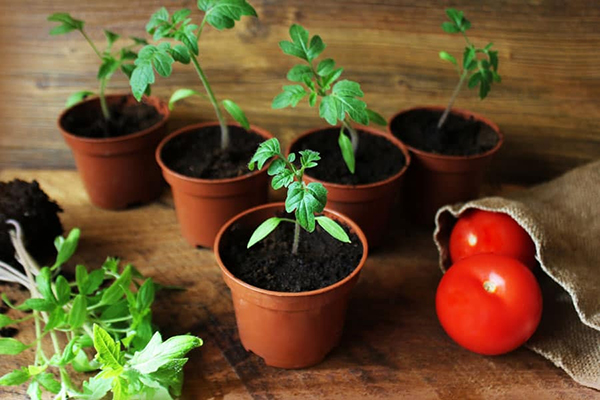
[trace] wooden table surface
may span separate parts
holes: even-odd
[[[476,355],[460,348],[447,337],[438,323],[434,307],[435,290],[442,275],[437,266],[437,256],[429,229],[415,228],[399,220],[382,248],[370,255],[353,294],[341,343],[322,363],[312,368],[300,370],[284,370],[267,367],[260,358],[245,351],[239,342],[230,295],[210,250],[198,250],[190,247],[180,235],[169,190],[156,203],[129,211],[115,212],[100,210],[90,205],[78,176],[75,171],[5,170],[0,173],[0,181],[17,177],[28,180],[37,179],[44,190],[64,208],[62,220],[66,230],[79,226],[83,232],[80,246],[71,267],[77,262],[98,268],[107,255],[119,256],[162,284],[184,286],[187,291],[160,293],[154,306],[155,320],[166,335],[190,332],[203,338],[204,345],[193,352],[186,368],[184,390],[186,399],[297,399],[313,398],[336,399],[376,398],[385,399],[600,399],[600,392],[580,386],[545,359],[523,348],[503,356],[487,357]],[[1,357],[0,374],[6,373],[31,354]],[[0,399],[26,399],[24,388],[0,388]],[[16,338],[29,337],[33,329],[24,328]]]

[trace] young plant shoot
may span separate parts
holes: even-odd
[[[30,297],[19,305],[14,305],[3,292],[2,300],[12,309],[31,313],[17,320],[0,313],[0,328],[33,319],[36,339],[28,345],[14,338],[0,338],[0,355],[16,355],[30,348],[36,349],[32,364],[13,371],[0,377],[0,386],[16,386],[29,383],[27,394],[34,400],[41,399],[43,390],[55,394],[54,399],[103,399],[111,391],[114,399],[171,399],[180,395],[183,378],[182,368],[187,361],[184,354],[203,344],[201,339],[190,335],[175,336],[163,342],[160,333],[153,330],[151,308],[157,287],[150,277],[145,279],[131,264],[119,269],[119,260],[108,258],[102,267],[90,272],[84,265],[77,265],[74,283],[59,274],[60,267],[75,253],[80,233],[78,229],[73,229],[66,238],[58,237],[55,242],[58,253],[54,266],[40,268],[25,249],[21,229],[17,221],[9,220],[14,229],[9,233],[16,252],[16,258],[23,267],[24,273],[0,261],[0,281],[18,283],[30,291]],[[71,370],[78,372],[99,372],[94,376],[84,381],[80,390],[69,376]],[[51,354],[44,343],[49,337],[52,347]],[[95,350],[95,358],[88,358],[91,349]],[[52,370],[58,371],[59,380],[55,376]]]
[[[461,67],[455,57],[445,51],[439,52],[439,57],[443,60],[450,62],[455,65],[459,76],[459,81],[453,92],[449,103],[438,123],[437,128],[441,129],[445,122],[458,95],[464,83],[468,81],[467,85],[471,89],[479,86],[479,96],[482,101],[489,92],[494,82],[501,82],[501,76],[497,73],[498,67],[498,52],[491,50],[493,43],[489,43],[483,48],[477,48],[469,39],[466,34],[466,31],[471,28],[471,23],[464,16],[462,11],[449,8],[445,12],[451,21],[442,23],[442,28],[445,32],[453,34],[458,33],[462,34],[467,44],[463,54],[462,64]]]
[[[269,218],[256,228],[247,245],[249,248],[273,232],[281,222],[295,223],[294,239],[292,247],[292,254],[297,255],[300,237],[300,227],[311,233],[315,230],[315,222],[319,224],[323,229],[336,239],[346,243],[350,243],[350,239],[342,227],[333,220],[325,216],[316,215],[323,211],[327,202],[327,191],[321,183],[313,182],[306,184],[303,180],[305,170],[316,167],[320,157],[319,153],[311,150],[304,150],[299,152],[300,158],[300,169],[295,166],[296,155],[292,153],[286,158],[281,152],[279,142],[275,137],[262,143],[250,161],[248,166],[250,170],[254,170],[255,166],[260,170],[269,159],[275,158],[268,169],[268,175],[273,176],[272,183],[273,189],[277,190],[283,187],[287,188],[287,197],[285,201],[285,208],[288,213],[294,212],[295,219],[276,217]]]
[[[295,24],[290,27],[289,32],[292,41],[280,41],[279,46],[285,54],[302,59],[307,64],[298,64],[291,68],[287,75],[288,80],[297,84],[283,86],[283,92],[276,96],[272,103],[272,109],[280,109],[290,106],[295,107],[302,99],[308,95],[309,106],[314,107],[320,100],[319,109],[319,115],[331,125],[337,125],[340,121],[341,127],[338,142],[344,160],[350,172],[354,175],[355,169],[355,155],[359,145],[359,137],[351,122],[367,125],[371,122],[381,125],[386,125],[386,120],[379,114],[368,108],[366,103],[361,99],[364,95],[359,83],[348,80],[339,80],[344,68],[337,68],[334,60],[330,58],[321,60],[315,67],[315,61],[327,46],[317,34],[310,39],[308,30],[299,25]],[[350,138],[344,132],[349,132]]]
[[[50,30],[50,35],[56,35],[65,34],[75,30],[79,31],[89,44],[101,62],[97,75],[99,83],[99,95],[102,112],[105,120],[109,121],[111,117],[109,108],[106,101],[105,94],[105,90],[108,83],[113,74],[119,69],[129,77],[130,77],[135,66],[134,61],[138,55],[133,49],[137,46],[149,44],[145,39],[135,37],[131,37],[132,43],[117,50],[113,49],[113,45],[121,36],[111,31],[103,30],[107,40],[107,47],[101,52],[84,30],[84,21],[75,19],[68,13],[56,13],[49,16],[46,20],[60,23],[60,25],[56,26]],[[66,103],[67,108],[81,101],[94,93],[89,91],[81,91],[73,94],[69,97]]]
[[[208,99],[214,108],[221,130],[221,150],[229,147],[229,138],[228,127],[220,105],[246,130],[250,129],[249,123],[242,109],[233,101],[226,99],[219,103],[211,87],[198,59],[199,51],[199,41],[204,27],[207,23],[218,30],[231,29],[242,16],[257,16],[256,10],[245,0],[198,0],[197,5],[199,10],[204,11],[204,16],[199,26],[192,23],[189,17],[191,10],[187,9],[178,10],[170,17],[168,11],[163,7],[152,15],[146,27],[147,32],[153,35],[153,40],[157,41],[165,39],[174,40],[179,43],[172,46],[169,42],[163,41],[157,44],[148,45],[141,49],[135,62],[135,68],[130,78],[130,82],[133,94],[139,101],[142,96],[155,81],[155,70],[160,76],[169,77],[172,72],[172,65],[175,61],[185,64],[191,63],[196,71],[205,90],[206,95],[192,89],[185,88],[176,90],[172,95],[169,102],[170,110],[177,101],[192,96],[199,96]]]

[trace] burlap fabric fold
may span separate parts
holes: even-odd
[[[544,310],[539,328],[526,345],[564,370],[576,381],[583,385],[600,390],[600,162],[594,162],[574,170],[550,182],[525,190],[510,193],[504,198],[496,197],[484,198],[466,203],[443,207],[437,212],[434,239],[440,255],[440,267],[444,272],[450,265],[448,243],[451,230],[460,214],[467,209],[473,208],[506,213],[516,220],[531,236],[536,246],[536,256],[542,269],[537,274],[544,296]]]

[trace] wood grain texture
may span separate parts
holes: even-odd
[[[491,181],[529,183],[544,180],[600,156],[600,7],[597,1],[503,0],[434,1],[382,0],[253,0],[261,19],[246,19],[234,30],[221,32],[206,29],[201,46],[201,61],[219,98],[231,98],[244,108],[252,123],[266,128],[286,142],[304,130],[324,124],[315,111],[304,105],[288,110],[270,110],[270,102],[285,83],[285,74],[295,61],[280,52],[277,42],[286,38],[288,25],[296,21],[322,36],[328,47],[323,55],[336,59],[346,69],[345,77],[361,82],[369,105],[388,118],[401,109],[423,104],[446,104],[457,80],[454,70],[436,56],[441,49],[460,55],[463,45],[462,38],[442,33],[440,23],[446,18],[442,10],[449,5],[464,10],[474,27],[470,35],[477,45],[493,41],[500,52],[500,70],[504,81],[481,103],[474,92],[462,91],[456,106],[484,114],[499,124],[507,139],[490,172]],[[104,40],[101,28],[107,28],[119,33],[142,36],[149,15],[162,4],[173,10],[182,7],[196,8],[194,0],[91,0],[15,0],[0,2],[0,24],[2,60],[0,64],[0,87],[3,97],[0,107],[0,167],[73,168],[73,158],[57,132],[55,122],[67,96],[76,90],[94,89],[98,60],[77,32],[58,37],[48,36],[50,25],[45,19],[51,12],[68,11],[87,22],[90,36],[101,44]],[[189,100],[176,107],[170,127],[174,128],[193,121],[214,119],[210,106],[200,100]],[[172,79],[159,79],[154,92],[166,98],[178,87],[198,87],[199,83],[191,66],[177,65]],[[111,85],[111,92],[128,91],[128,84],[122,75],[117,74]]]
[[[17,177],[28,180],[37,179],[44,190],[64,208],[62,219],[66,230],[78,225],[82,231],[80,246],[68,269],[81,262],[92,268],[100,265],[107,255],[118,256],[125,262],[130,262],[159,283],[186,287],[186,292],[160,292],[154,308],[155,321],[167,335],[190,332],[204,338],[204,345],[193,353],[186,370],[184,390],[186,399],[360,399],[600,399],[600,393],[578,385],[559,369],[541,357],[524,349],[498,357],[483,357],[461,349],[446,336],[436,318],[434,304],[435,291],[441,275],[437,265],[437,255],[428,230],[421,230],[399,223],[380,250],[370,255],[353,295],[341,344],[319,365],[305,370],[283,370],[267,367],[260,358],[245,351],[239,342],[230,294],[222,279],[212,251],[192,249],[180,235],[168,191],[156,204],[124,212],[101,211],[89,204],[77,174],[72,171],[5,170],[0,175],[1,181]],[[23,361],[32,354],[16,357],[1,356],[0,376]],[[0,388],[0,399],[25,399],[24,388]],[[25,327],[16,338],[31,338],[33,327]],[[13,290],[8,297],[18,298],[19,293]]]

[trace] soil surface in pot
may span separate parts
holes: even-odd
[[[105,120],[98,102],[98,108],[90,107],[82,107],[80,112],[70,112],[66,114],[62,122],[65,130],[77,136],[92,138],[109,138],[118,137],[142,131],[156,125],[165,117],[152,106],[144,103],[139,103],[127,104],[128,96],[123,96],[119,101],[109,106],[111,117],[110,121]]]
[[[294,257],[291,253],[294,230],[294,224],[283,222],[270,235],[249,249],[245,248],[253,230],[243,226],[239,223],[232,225],[222,241],[220,247],[221,258],[229,271],[236,277],[253,286],[268,290],[282,292],[298,292],[315,290],[329,286],[343,279],[352,273],[358,265],[363,253],[363,248],[359,238],[344,227],[352,243],[343,243],[333,238],[318,225],[313,233],[301,230],[298,254]]]
[[[261,136],[253,132],[249,132],[240,127],[234,126],[229,126],[230,144],[226,150],[221,150],[220,146],[221,140],[221,131],[219,125],[202,128],[179,135],[168,141],[164,146],[161,152],[161,159],[169,169],[183,175],[194,178],[209,179],[224,179],[237,177],[253,172],[248,169],[248,163],[256,151],[258,147],[265,139]]]
[[[22,228],[26,249],[38,262],[43,263],[51,261],[56,255],[54,244],[54,239],[64,232],[58,214],[63,211],[58,204],[50,199],[41,189],[37,181],[29,183],[18,179],[8,182],[0,182],[0,259],[15,267],[21,267],[14,257],[15,251],[10,239],[9,230],[13,226],[6,224],[6,220],[11,219],[18,221]]]
[[[294,145],[292,152],[308,149],[320,152],[321,158],[318,166],[307,171],[307,175],[325,182],[353,185],[367,184],[382,181],[398,173],[404,166],[406,162],[404,155],[401,150],[388,140],[381,136],[372,135],[359,130],[359,145],[355,159],[356,163],[355,174],[350,173],[343,159],[338,142],[339,128],[331,128],[317,131],[298,140]]]
[[[436,128],[443,111],[415,110],[396,117],[391,124],[392,133],[406,144],[417,149],[432,153],[456,156],[468,156],[485,153],[495,147],[499,139],[495,131],[488,125],[472,118],[466,119],[458,115],[450,113],[441,129]]]

